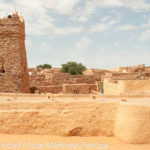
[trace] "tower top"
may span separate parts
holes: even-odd
[[[9,14],[5,16],[2,18],[0,18],[1,19],[15,19],[13,18],[18,19],[22,22],[24,22],[24,20],[23,16],[19,16],[19,15],[18,11],[15,11],[11,14]]]

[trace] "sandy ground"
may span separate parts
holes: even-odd
[[[127,144],[120,141],[112,137],[61,137],[57,136],[41,135],[16,135],[0,134],[0,150],[10,150],[10,149],[27,150],[67,150],[71,149],[76,150],[150,150],[150,144],[145,144],[141,145],[135,144]]]

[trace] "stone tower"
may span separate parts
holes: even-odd
[[[0,92],[3,93],[29,93],[29,78],[27,66],[27,62],[25,44],[25,26],[23,17],[20,17],[17,12],[16,12],[7,17],[0,19]]]

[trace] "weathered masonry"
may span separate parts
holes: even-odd
[[[0,19],[0,92],[15,93],[28,93],[29,91],[29,78],[27,66],[27,62],[25,44],[25,27],[24,20],[23,18],[19,16],[17,12],[14,13],[4,18]]]

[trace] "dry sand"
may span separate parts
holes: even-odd
[[[25,150],[73,150],[71,149],[76,150],[150,150],[150,144],[145,144],[141,145],[135,144],[127,144],[122,142],[118,140],[113,137],[61,137],[57,136],[41,135],[16,135],[0,134],[0,150],[8,150],[12,149]],[[14,144],[10,146],[8,143],[12,144]],[[56,147],[59,145],[61,147]],[[95,144],[98,143],[97,145]],[[62,143],[62,147],[61,145]],[[63,147],[64,145],[64,149]]]

